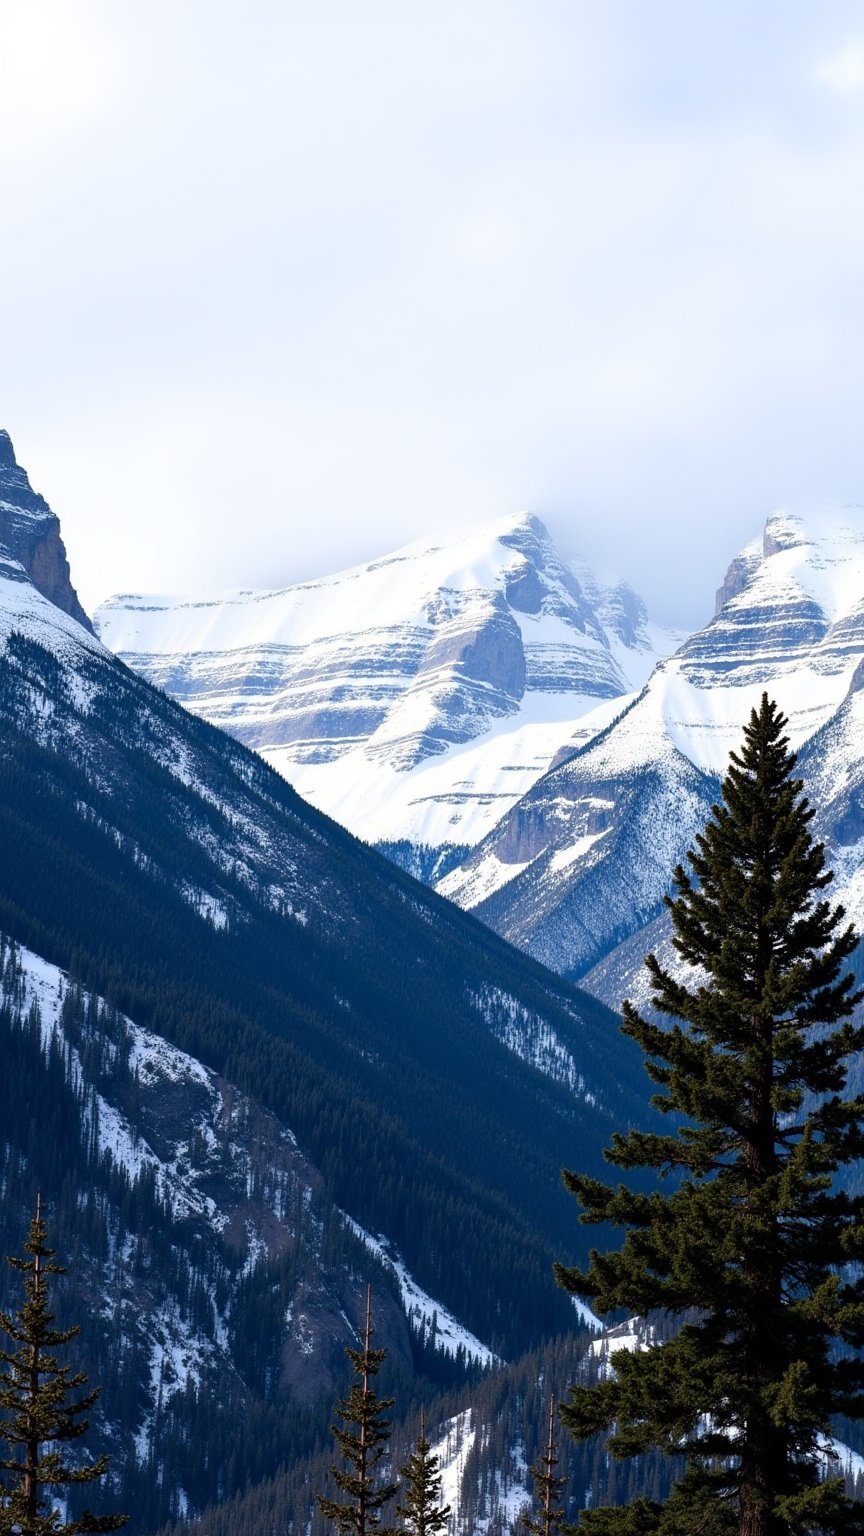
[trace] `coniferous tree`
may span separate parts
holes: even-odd
[[[561,1528],[565,1512],[558,1502],[567,1479],[555,1473],[559,1460],[555,1443],[554,1398],[550,1395],[548,1413],[546,1450],[539,1456],[530,1469],[538,1508],[537,1513],[525,1512],[522,1517],[523,1526],[535,1536],[551,1536]]]
[[[54,1250],[48,1247],[40,1197],[24,1246],[29,1259],[10,1258],[6,1261],[24,1275],[25,1301],[13,1319],[0,1311],[0,1328],[13,1340],[14,1349],[0,1349],[0,1361],[6,1368],[0,1379],[0,1443],[7,1451],[0,1459],[0,1533],[18,1536],[73,1536],[114,1531],[125,1525],[127,1516],[96,1516],[85,1510],[78,1519],[64,1520],[45,1492],[93,1482],[104,1476],[108,1465],[105,1455],[88,1466],[71,1465],[60,1448],[82,1437],[89,1426],[85,1415],[99,1396],[99,1388],[81,1392],[87,1377],[58,1362],[54,1351],[68,1343],[80,1330],[75,1326],[62,1330],[53,1329],[54,1315],[49,1309],[48,1276],[65,1273],[65,1269],[53,1262]]]
[[[396,1506],[396,1512],[403,1522],[403,1529],[410,1536],[436,1536],[446,1528],[451,1508],[440,1504],[442,1481],[438,1458],[433,1452],[425,1432],[425,1415],[421,1412],[420,1433],[414,1450],[400,1471],[404,1481],[403,1502]]]
[[[642,1046],[659,1108],[681,1118],[674,1134],[616,1133],[608,1159],[622,1169],[645,1167],[677,1175],[672,1193],[638,1193],[565,1172],[587,1223],[609,1223],[627,1230],[620,1252],[592,1253],[588,1271],[559,1267],[560,1282],[604,1313],[619,1308],[643,1315],[662,1308],[682,1321],[674,1337],[644,1352],[617,1353],[607,1377],[592,1388],[574,1386],[561,1417],[577,1438],[612,1430],[607,1444],[618,1457],[657,1449],[686,1459],[686,1471],[664,1503],[642,1499],[626,1508],[602,1508],[582,1513],[580,1529],[596,1534],[787,1536],[864,1531],[864,1508],[846,1498],[842,1477],[819,1478],[819,1448],[835,1412],[864,1417],[864,1364],[849,1351],[864,1345],[862,1201],[837,1189],[836,1171],[864,1153],[864,1100],[843,1100],[848,1057],[864,1045],[864,1031],[848,1019],[860,997],[844,968],[858,940],[823,894],[832,877],[808,829],[814,813],[803,797],[778,708],[764,695],[722,784],[722,796],[689,858],[693,876],[678,866],[670,905],[675,949],[683,965],[674,973],[648,956],[654,1008],[672,1022],[661,1028],[625,1002],[623,1030]]]
[[[396,1399],[378,1397],[371,1382],[386,1357],[386,1350],[372,1348],[371,1285],[367,1291],[363,1346],[361,1350],[346,1347],[346,1353],[357,1375],[346,1398],[337,1405],[337,1413],[344,1423],[331,1426],[331,1431],[348,1467],[331,1468],[334,1481],[346,1498],[342,1502],[318,1495],[317,1499],[322,1515],[333,1521],[342,1536],[364,1536],[373,1531],[382,1536],[393,1536],[392,1530],[382,1525],[381,1510],[394,1497],[398,1485],[394,1482],[376,1482],[376,1469],[388,1450],[391,1423],[384,1417]]]

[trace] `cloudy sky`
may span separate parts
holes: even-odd
[[[727,560],[778,504],[864,500],[864,7],[837,0],[391,0],[0,0],[0,416],[33,480],[60,514],[78,588],[89,606],[114,590],[206,591],[232,585],[277,585],[381,553],[408,538],[527,507],[544,517],[562,544],[633,580],[660,619],[693,625],[706,618]]]

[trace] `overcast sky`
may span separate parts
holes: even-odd
[[[706,618],[727,561],[777,504],[864,500],[864,6],[824,0],[413,0],[0,0],[0,416],[34,482],[60,514],[78,588],[89,607],[114,590],[206,591],[234,585],[277,585],[376,555],[415,536],[530,507],[566,546],[631,579],[660,619],[694,626]]]

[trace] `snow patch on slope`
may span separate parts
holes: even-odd
[[[424,1337],[443,1353],[454,1358],[461,1348],[467,1358],[486,1368],[502,1364],[500,1358],[458,1322],[446,1308],[427,1294],[412,1277],[394,1246],[383,1236],[373,1237],[349,1217],[345,1216],[346,1223],[353,1232],[397,1279],[404,1309],[413,1330]]]
[[[160,1158],[139,1135],[121,1111],[97,1092],[95,1096],[96,1131],[100,1148],[133,1179],[148,1170],[153,1172],[162,1198],[169,1204],[175,1220],[182,1220],[193,1214],[213,1220],[216,1208],[213,1200],[202,1192],[190,1178],[186,1143],[177,1144],[173,1158]],[[169,1081],[175,1084],[188,1083],[204,1088],[213,1110],[220,1100],[216,1076],[191,1057],[125,1018],[123,1022],[131,1043],[130,1064],[145,1082]],[[53,1039],[64,1040],[61,1018],[63,999],[69,983],[66,973],[22,946],[19,951],[26,1008],[38,1005],[43,1041],[47,1045]],[[66,1042],[72,1066],[72,1081],[80,1086],[84,1079],[78,1049]],[[190,1137],[197,1127],[189,1126]]]
[[[441,1506],[450,1508],[449,1531],[453,1533],[461,1532],[460,1509],[466,1464],[475,1444],[476,1430],[473,1424],[473,1410],[469,1408],[449,1420],[443,1433],[431,1448],[433,1455],[437,1457],[441,1476]]]
[[[589,1103],[596,1103],[594,1095],[587,1090],[585,1080],[571,1052],[556,1032],[542,1016],[532,1013],[509,994],[496,987],[487,986],[478,994],[471,994],[471,1001],[481,1014],[491,1032],[506,1048],[553,1080],[562,1084]]]

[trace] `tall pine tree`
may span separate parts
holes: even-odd
[[[76,1519],[64,1519],[49,1493],[100,1480],[107,1470],[107,1456],[84,1466],[68,1461],[62,1448],[84,1436],[89,1424],[85,1416],[100,1394],[98,1389],[82,1392],[87,1377],[58,1362],[54,1351],[66,1345],[79,1331],[76,1326],[57,1331],[49,1305],[48,1276],[66,1273],[63,1267],[54,1263],[39,1199],[25,1244],[26,1259],[11,1257],[6,1261],[24,1275],[25,1301],[14,1318],[0,1312],[0,1329],[11,1338],[13,1349],[0,1349],[0,1362],[6,1368],[0,1378],[0,1536],[74,1536],[114,1531],[125,1525],[127,1516],[95,1516],[86,1510]]]
[[[857,936],[823,894],[832,877],[808,829],[814,813],[802,797],[779,709],[764,695],[723,782],[721,799],[689,857],[692,875],[678,866],[669,905],[679,966],[673,972],[648,956],[654,1008],[672,1022],[661,1028],[625,1002],[623,1030],[641,1045],[660,1109],[681,1118],[671,1134],[616,1133],[608,1159],[622,1169],[649,1168],[676,1175],[671,1192],[637,1193],[567,1172],[564,1181],[583,1206],[582,1221],[625,1228],[621,1251],[591,1254],[588,1271],[559,1267],[560,1282],[604,1313],[620,1308],[643,1315],[660,1308],[682,1320],[675,1337],[642,1353],[616,1353],[609,1374],[594,1387],[573,1387],[561,1417],[578,1439],[605,1430],[616,1456],[632,1456],[656,1447],[687,1462],[668,1500],[584,1512],[579,1529],[608,1536],[730,1536],[789,1536],[864,1531],[864,1509],[846,1498],[842,1477],[820,1479],[819,1452],[834,1413],[864,1417],[864,1365],[849,1352],[864,1345],[862,1201],[837,1189],[837,1170],[864,1154],[864,1099],[843,1100],[849,1054],[864,1048],[864,1031],[848,1020],[860,997],[846,968]]]
[[[332,1426],[332,1433],[348,1467],[332,1467],[334,1481],[346,1498],[340,1501],[317,1495],[318,1503],[323,1516],[333,1521],[342,1536],[367,1536],[371,1531],[383,1536],[393,1536],[393,1531],[382,1526],[381,1511],[397,1492],[397,1483],[376,1481],[376,1468],[386,1454],[390,1436],[390,1422],[384,1417],[396,1399],[378,1397],[372,1383],[386,1355],[384,1349],[372,1349],[371,1285],[367,1290],[363,1348],[359,1350],[348,1347],[346,1353],[355,1371],[355,1379],[346,1398],[337,1405],[337,1413],[343,1422]]]

